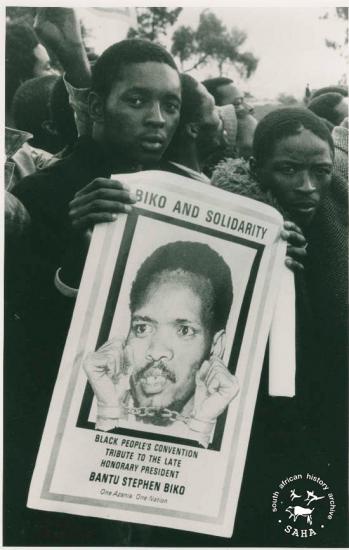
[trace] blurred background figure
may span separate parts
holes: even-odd
[[[236,157],[248,159],[252,153],[252,147],[254,132],[257,125],[257,121],[253,115],[253,108],[245,101],[245,97],[242,91],[236,86],[230,78],[222,77],[208,79],[203,81],[203,84],[209,92],[215,98],[216,105],[220,106],[233,105],[235,110],[238,124],[237,128],[236,145]]]
[[[49,108],[51,93],[54,85],[59,77],[56,75],[46,75],[27,80],[18,87],[13,99],[12,110],[14,125],[17,129],[29,132],[34,136],[28,142],[33,146],[44,150],[53,153],[57,152],[57,147],[54,141],[54,136],[51,131],[49,122],[50,118],[50,106]]]
[[[29,140],[30,145],[44,150],[53,154],[60,152],[66,148],[70,149],[77,137],[73,111],[69,103],[68,95],[62,78],[57,75],[49,75],[28,80],[20,86],[15,94],[12,107],[14,124],[17,129],[31,133],[33,137]]]
[[[203,83],[206,88],[213,96],[217,105],[221,106],[230,104],[234,105],[237,115],[242,114],[242,111],[246,111],[253,114],[253,109],[245,100],[245,95],[234,83],[232,79],[225,77],[218,77],[204,80]]]
[[[339,93],[333,92],[328,92],[312,98],[307,107],[318,116],[328,121],[333,126],[339,126],[344,119],[348,116],[348,98]]]
[[[312,91],[310,99],[313,99],[321,95],[328,93],[338,93],[342,95],[344,97],[348,97],[348,89],[346,86],[340,85],[329,85],[331,86],[322,87],[313,91]]]
[[[36,77],[55,74],[55,72],[51,65],[50,59],[46,49],[39,41],[35,32],[31,26],[24,22],[13,22],[6,25],[5,84],[6,125],[11,127],[11,108],[14,95],[20,84],[31,78]]]

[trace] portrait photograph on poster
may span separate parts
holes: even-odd
[[[207,418],[207,429],[212,428],[206,437],[214,437],[216,422],[238,391],[238,383],[232,376],[236,368],[230,361],[235,329],[244,322],[244,313],[241,309],[244,300],[245,308],[249,306],[254,282],[250,277],[257,250],[227,238],[223,240],[206,233],[203,228],[189,229],[188,224],[179,220],[163,220],[145,216],[145,211],[137,220],[134,233],[123,245],[130,251],[110,328],[106,316],[99,339],[103,343],[96,352],[85,359],[84,368],[98,402],[99,391],[108,391],[105,385],[110,378],[110,391],[113,391],[113,376],[127,376],[119,397],[118,407],[125,406],[127,415],[119,419],[118,426],[148,432],[197,440],[199,433],[191,430],[188,423],[193,409],[200,407],[199,417]],[[225,389],[221,402],[211,406],[205,398],[202,386],[207,376],[214,379],[216,370],[217,382],[222,376]],[[109,353],[120,355],[119,364],[108,365]],[[236,341],[233,355],[236,361],[240,342]],[[108,366],[110,372],[101,379],[99,374]],[[109,330],[107,341],[103,342],[105,333]],[[244,297],[249,280],[248,297]],[[199,407],[200,391],[202,395],[202,403]],[[92,392],[87,390],[86,401]],[[94,419],[95,429],[100,424]],[[202,289],[198,300],[198,288]],[[227,326],[230,330],[227,342]]]
[[[246,5],[178,6],[94,5],[29,5],[17,0],[3,8],[4,84],[4,270],[2,543],[4,547],[285,548],[294,546],[328,548],[348,547],[349,480],[348,349],[348,7],[332,5]]]

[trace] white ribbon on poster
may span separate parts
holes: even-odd
[[[273,396],[294,397],[296,392],[296,371],[295,316],[295,293],[294,274],[290,269],[284,266],[281,278],[281,282],[278,296],[275,307],[269,338],[269,395]]]

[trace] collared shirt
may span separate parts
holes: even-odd
[[[210,180],[204,173],[196,171],[182,164],[176,162],[170,161],[168,163],[178,167],[179,168],[188,175],[189,178],[194,179],[203,183],[207,184],[211,184]]]

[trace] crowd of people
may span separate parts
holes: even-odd
[[[23,22],[9,22],[6,28],[5,304],[5,359],[4,544],[9,545],[72,545],[231,546],[271,545],[265,518],[275,483],[294,471],[306,469],[326,479],[337,496],[337,524],[317,545],[344,545],[346,540],[347,373],[348,91],[344,86],[329,86],[313,91],[306,106],[276,108],[259,121],[234,80],[220,76],[200,82],[187,73],[180,73],[170,53],[156,43],[135,39],[114,43],[99,57],[87,55],[77,15],[71,8],[39,8],[34,29]],[[67,333],[94,224],[113,221],[121,213],[130,213],[137,199],[115,175],[149,169],[164,170],[271,204],[281,211],[285,221],[282,236],[287,242],[286,264],[295,273],[297,366],[296,395],[293,399],[268,396],[267,356],[264,363],[233,539],[229,540],[182,532],[26,509],[27,492]],[[274,545],[283,545],[283,540],[273,533]],[[50,55],[58,68],[53,70]]]

